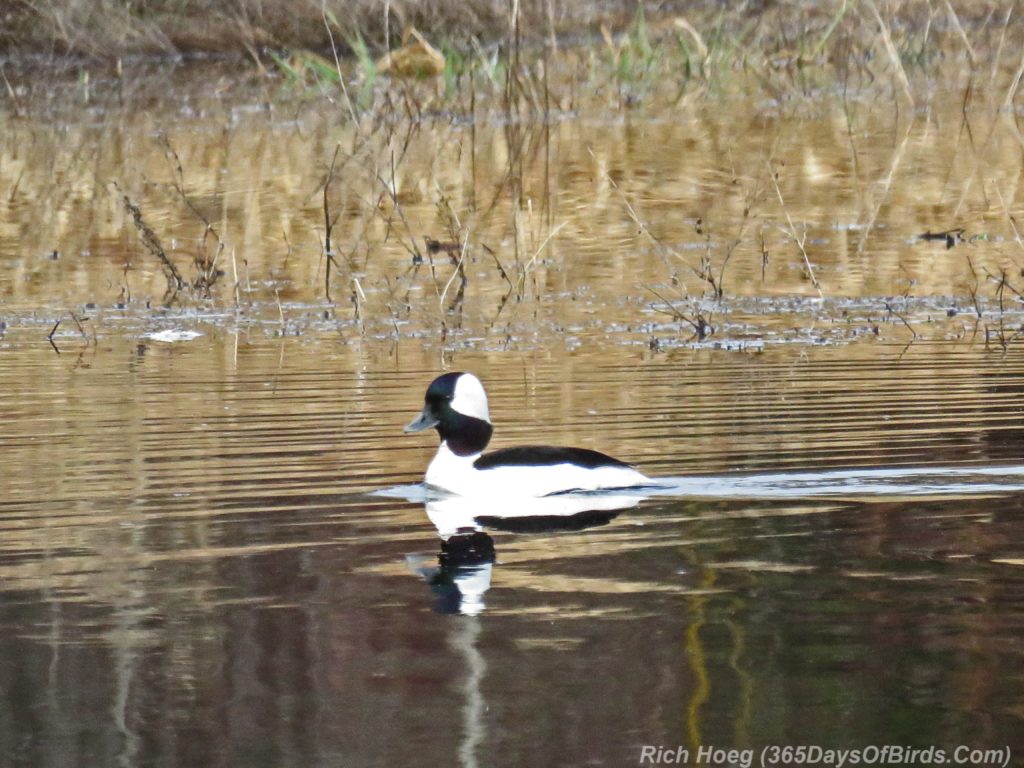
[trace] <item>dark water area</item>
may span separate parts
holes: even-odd
[[[625,355],[591,343],[573,355],[462,352],[450,364],[486,377],[498,446],[536,440],[601,448],[687,486],[671,494],[594,501],[594,510],[569,516],[523,501],[515,519],[501,500],[425,505],[412,491],[434,449],[433,438],[401,434],[437,364],[416,342],[360,349],[323,339],[212,334],[176,343],[112,338],[61,354],[22,331],[7,334],[0,355],[4,497],[0,505],[0,739],[3,765],[549,765],[640,765],[643,746],[746,748],[803,744],[843,749],[887,745],[1020,749],[1024,598],[1024,473],[1019,457],[1024,367],[1018,357],[936,345],[777,349],[754,353],[703,349]]]

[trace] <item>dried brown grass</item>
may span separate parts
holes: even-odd
[[[889,55],[907,61],[924,58],[945,40],[975,40],[976,51],[968,44],[971,67],[998,47],[1000,31],[1024,23],[1024,14],[1007,13],[1008,0],[945,0],[935,3],[889,0],[866,3],[843,0],[822,4],[806,0],[725,4],[705,0],[645,3],[634,0],[465,0],[455,3],[442,0],[135,0],[0,0],[0,54],[75,55],[105,59],[134,55],[188,55],[213,53],[258,56],[264,47],[329,51],[334,36],[338,42],[362,38],[371,50],[379,53],[397,44],[405,27],[415,26],[431,41],[523,42],[589,38],[610,40],[607,30],[624,30],[642,9],[653,35],[675,34],[682,28],[698,35],[694,42],[703,59],[715,45],[742,66],[758,62],[774,67],[825,60],[846,62],[877,54],[877,37],[888,39]]]
[[[20,53],[53,53],[102,57],[137,54],[253,53],[262,47],[327,49],[332,45],[324,19],[336,24],[343,38],[361,35],[374,48],[386,48],[385,35],[396,41],[405,27],[412,25],[433,39],[492,39],[509,29],[510,3],[506,0],[475,0],[453,3],[442,0],[395,0],[383,3],[372,0],[135,0],[129,3],[118,0],[0,0],[0,51]],[[571,0],[521,0],[517,3],[524,25],[545,37],[618,22],[635,14],[636,4],[627,0],[604,3],[578,3]]]

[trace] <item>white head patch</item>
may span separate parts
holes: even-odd
[[[461,414],[490,422],[487,398],[482,384],[478,378],[472,374],[464,373],[457,379],[451,404],[452,409]]]

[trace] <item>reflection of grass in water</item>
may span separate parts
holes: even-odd
[[[1003,73],[1021,31],[1001,15],[1002,25],[975,26],[966,6],[950,7],[948,28],[931,24],[905,3],[882,15],[871,3],[857,8],[845,3],[824,13],[785,14],[771,8],[758,18],[719,9],[710,16],[649,18],[631,9],[581,48],[556,50],[539,36],[555,28],[529,16],[529,9],[490,28],[490,38],[508,38],[502,47],[474,41],[457,25],[443,31],[444,71],[434,80],[389,78],[377,72],[381,32],[325,11],[311,23],[317,36],[331,32],[350,58],[338,61],[298,48],[293,54],[267,53],[287,87],[270,98],[290,106],[297,90],[305,102],[350,112],[353,125],[329,125],[337,134],[312,161],[323,172],[323,211],[316,296],[352,296],[355,313],[386,312],[396,324],[416,312],[428,315],[434,328],[456,327],[482,285],[500,286],[498,316],[513,306],[551,297],[556,292],[545,276],[571,268],[572,231],[599,239],[607,235],[588,220],[603,207],[596,191],[574,210],[558,201],[559,150],[552,150],[552,126],[575,115],[659,117],[713,109],[738,95],[774,103],[757,109],[764,137],[760,156],[728,158],[734,168],[714,167],[712,173],[732,176],[732,187],[703,180],[705,199],[679,204],[683,215],[703,223],[704,251],[685,252],[659,233],[658,218],[665,210],[642,200],[656,185],[627,184],[621,193],[642,236],[652,242],[666,266],[669,287],[653,286],[660,303],[702,337],[712,325],[701,298],[725,303],[741,286],[742,263],[759,257],[763,284],[772,286],[764,268],[799,256],[806,279],[817,288],[808,228],[823,216],[799,191],[803,175],[784,166],[803,148],[787,145],[782,128],[840,88],[856,100],[845,116],[853,163],[854,217],[862,226],[856,257],[869,258],[868,237],[897,195],[918,134],[905,104],[926,95],[921,86],[929,79],[959,81],[962,74],[1000,72],[998,103],[1013,105],[1019,78]],[[600,147],[593,168],[615,188],[631,172],[632,148]],[[890,112],[897,141],[887,155],[860,153],[857,144],[868,130],[889,130],[880,116]],[[35,0],[39,17],[58,25],[74,48],[73,1],[60,11],[47,0]],[[989,139],[971,139],[971,177],[982,194],[993,186],[980,159]],[[436,163],[458,161],[464,152],[470,159],[469,194],[455,194],[459,182]],[[455,259],[435,261],[419,251],[426,238],[459,244]],[[217,230],[216,252],[235,253],[239,228]],[[387,283],[387,298],[374,306],[370,270]],[[180,167],[170,184],[194,213]],[[477,130],[494,126],[501,140],[478,148]],[[993,279],[980,287],[1001,300],[1006,288]],[[1006,220],[1014,224],[1015,200],[1004,201],[996,183]],[[145,13],[165,4],[143,4],[138,23],[157,24]],[[716,142],[730,142],[729,126],[718,120]],[[154,206],[136,189],[131,198],[148,213]],[[477,177],[480,154],[489,152],[487,177]],[[449,124],[455,119],[471,124],[468,139]],[[880,101],[869,119],[863,117],[865,97]],[[617,250],[609,246],[608,259],[621,259],[634,241]],[[381,255],[397,244],[409,261]],[[429,283],[418,301],[415,291],[428,271]],[[339,175],[327,169],[337,146]],[[216,256],[208,257],[208,272],[215,275]],[[170,225],[154,215],[152,229]],[[646,283],[620,284],[623,293]],[[200,217],[207,233],[213,231],[210,219]],[[438,152],[434,165],[420,155]],[[193,13],[203,5],[176,6]],[[978,102],[968,91],[964,105]]]

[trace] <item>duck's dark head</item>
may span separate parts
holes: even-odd
[[[420,415],[405,427],[405,433],[418,432],[432,427],[436,428],[441,438],[456,455],[467,456],[482,452],[490,440],[493,429],[490,421],[486,394],[480,380],[471,373],[454,372],[441,375],[432,381],[426,392],[424,408]]]

